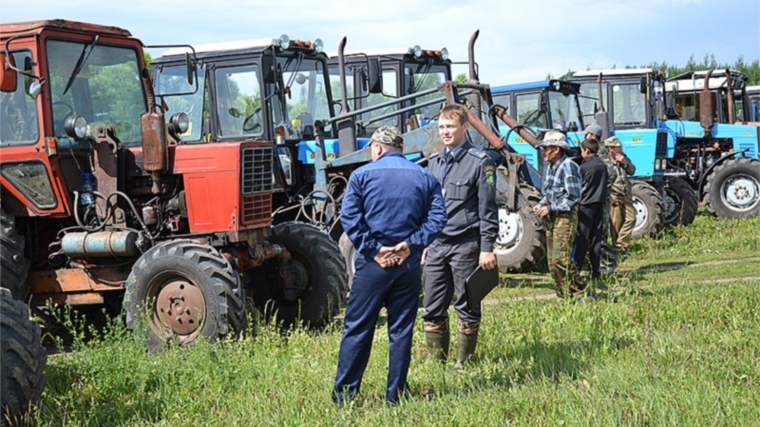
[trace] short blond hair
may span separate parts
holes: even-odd
[[[464,124],[469,122],[469,117],[467,108],[460,104],[448,104],[440,111],[439,116],[446,119],[453,119],[458,121],[460,125]]]

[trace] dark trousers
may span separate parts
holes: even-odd
[[[603,235],[604,209],[604,204],[600,203],[579,206],[578,213],[578,227],[575,239],[572,259],[576,265],[578,270],[581,271],[588,251],[589,256],[591,273],[593,278],[598,278],[600,274],[601,246]]]
[[[465,280],[478,268],[480,251],[478,235],[453,244],[443,243],[437,240],[429,246],[424,271],[424,295],[423,302],[425,310],[422,316],[425,321],[439,321],[448,318],[448,308],[451,303],[455,292],[454,308],[458,318],[467,323],[479,322],[481,318],[480,308],[474,311],[469,310],[465,292]]]
[[[385,305],[387,312],[387,323],[390,346],[389,369],[387,381],[386,398],[389,402],[397,402],[401,393],[408,389],[407,378],[410,362],[413,331],[417,312],[421,282],[419,256],[411,257],[402,265],[385,269],[379,266],[374,260],[359,256],[344,319],[344,330],[340,346],[337,371],[333,394],[333,400],[340,401],[352,398],[359,392],[363,374],[369,360],[374,332],[376,328],[380,310]],[[417,262],[410,262],[410,258],[416,258]]]

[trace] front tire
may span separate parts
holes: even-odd
[[[212,343],[221,337],[238,333],[244,329],[246,316],[243,292],[238,275],[227,259],[214,248],[188,239],[179,239],[162,243],[150,249],[135,263],[127,280],[124,304],[128,329],[136,329],[143,319],[147,320],[148,346],[151,351],[162,344],[175,340],[181,345],[189,344],[201,337]]]
[[[760,215],[760,160],[740,157],[726,160],[721,164],[716,166],[707,178],[704,190],[704,201],[709,211],[714,214],[720,219],[733,218],[747,218]]]
[[[542,261],[546,254],[546,240],[543,222],[535,217],[532,213],[533,206],[537,204],[540,199],[540,192],[532,186],[521,184],[520,189],[521,197],[523,202],[516,212],[509,212],[498,194],[497,201],[499,212],[499,232],[494,247],[494,253],[501,271],[513,273],[526,272],[531,270]]]
[[[284,246],[291,253],[291,261],[286,263],[276,259],[267,262],[261,267],[250,270],[251,290],[253,300],[258,309],[267,316],[276,318],[277,322],[288,328],[298,322],[307,327],[321,327],[329,323],[338,312],[343,301],[340,295],[344,289],[348,289],[348,279],[346,271],[346,262],[337,243],[332,240],[329,235],[308,224],[293,222],[285,222],[273,227],[269,242]]]
[[[27,306],[23,302],[15,300],[8,289],[2,288],[0,294],[0,365],[2,369],[0,377],[0,395],[1,399],[0,410],[0,424],[4,424],[5,420],[10,420],[11,426],[26,418],[29,408],[39,401],[46,383],[46,377],[44,371],[47,360],[47,354],[45,348],[41,346],[41,332],[40,327],[29,319]]]
[[[30,266],[30,261],[24,257],[25,238],[18,233],[15,227],[15,219],[12,214],[6,213],[4,209],[0,208],[0,263],[2,274],[0,275],[2,287],[8,289],[14,298],[24,300],[29,290],[25,283]]]
[[[662,196],[653,186],[643,181],[632,181],[632,190],[633,202],[636,218],[636,223],[632,235],[633,239],[642,238],[648,236],[654,237],[660,232],[664,225],[664,208]]]
[[[664,222],[665,226],[676,226],[680,225],[687,226],[691,224],[695,219],[698,207],[698,201],[695,192],[687,182],[682,179],[674,177],[666,177],[664,187],[663,199],[664,213]]]

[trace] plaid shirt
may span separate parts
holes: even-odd
[[[576,208],[580,201],[582,184],[580,168],[574,161],[563,155],[556,163],[547,165],[545,175],[542,181],[542,196],[539,203],[548,207],[550,212],[567,212]]]

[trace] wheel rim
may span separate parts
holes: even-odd
[[[521,216],[516,212],[509,212],[504,208],[499,208],[499,232],[496,241],[496,245],[500,253],[508,252],[519,244],[523,235],[523,224]]]
[[[664,212],[667,223],[673,221],[678,218],[679,209],[680,204],[681,206],[681,201],[677,194],[670,189],[664,191],[663,198]],[[638,217],[637,219],[637,225],[638,223]]]
[[[738,211],[746,211],[752,209],[759,203],[760,189],[760,184],[753,177],[743,174],[731,176],[725,181],[721,191],[721,198],[724,204]]]
[[[180,343],[189,342],[196,338],[202,325],[206,311],[206,303],[201,290],[192,282],[183,277],[173,276],[156,279],[155,283],[156,295],[152,295],[156,300],[150,324],[151,328],[156,335],[165,339],[176,336]]]
[[[636,215],[636,223],[634,229],[637,231],[643,228],[647,222],[649,216],[648,213],[648,209],[645,203],[639,198],[634,196],[633,199],[633,205]]]

